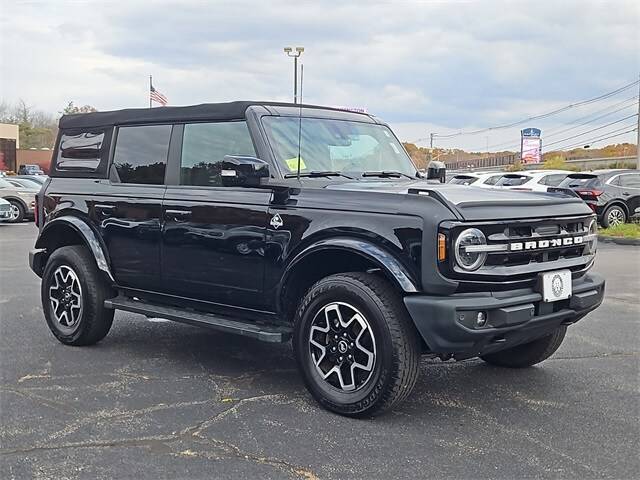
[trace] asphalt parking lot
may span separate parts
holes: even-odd
[[[37,235],[33,224],[0,225],[0,478],[149,478],[291,478],[314,479],[385,478],[636,478],[640,469],[640,247],[601,244],[596,269],[608,278],[605,304],[571,329],[561,349],[543,365],[525,370],[499,369],[474,360],[458,363],[424,360],[420,379],[410,399],[389,414],[372,420],[349,420],[321,410],[304,390],[289,345],[271,345],[169,322],[150,321],[138,315],[118,313],[109,336],[96,346],[79,348],[61,346],[48,331],[40,307],[39,280],[27,267],[27,254]]]

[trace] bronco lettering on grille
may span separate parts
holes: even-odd
[[[555,238],[553,239],[537,240],[522,242],[513,242],[509,244],[509,251],[522,251],[543,249],[550,248],[556,248],[566,246],[580,245],[583,244],[583,236],[576,236],[574,237]]]

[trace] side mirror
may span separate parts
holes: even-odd
[[[246,156],[240,156],[226,155],[221,165],[221,176],[223,186],[236,186],[257,187],[267,182],[270,176],[269,165],[264,161],[254,157]]]

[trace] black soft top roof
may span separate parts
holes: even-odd
[[[245,113],[248,107],[258,105],[284,107],[301,107],[295,104],[281,102],[247,101],[233,101],[235,102],[202,104],[190,106],[125,109],[121,110],[65,115],[60,118],[59,129],[68,129],[142,123],[160,123],[192,121],[228,121],[245,119]],[[345,112],[345,110],[329,107],[304,104],[303,107]]]

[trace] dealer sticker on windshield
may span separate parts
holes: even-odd
[[[572,278],[570,270],[559,270],[542,274],[542,286],[543,302],[553,302],[569,298],[572,293]]]

